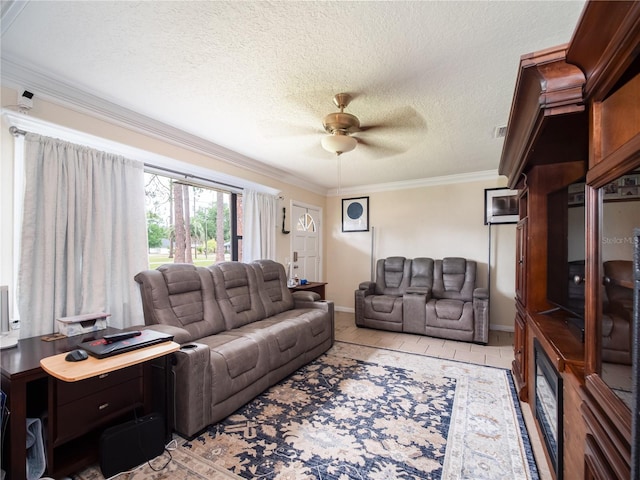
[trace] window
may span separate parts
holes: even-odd
[[[296,227],[297,231],[308,232],[316,232],[316,227],[315,222],[312,216],[308,213],[305,213],[299,217]]]
[[[242,196],[236,193],[209,186],[189,182],[179,178],[174,178],[152,171],[146,171],[145,176],[146,210],[147,222],[149,267],[153,269],[165,263],[189,263],[200,266],[205,266],[224,261],[241,260],[242,210]]]

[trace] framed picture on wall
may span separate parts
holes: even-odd
[[[490,189],[485,189],[484,210],[484,224],[500,224],[517,223],[519,219],[518,202],[518,191],[505,188],[494,188]]]
[[[342,199],[342,232],[360,232],[369,231],[369,197],[360,197],[356,198]]]

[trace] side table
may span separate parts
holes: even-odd
[[[97,460],[97,440],[102,429],[119,422],[122,416],[138,408],[146,412],[152,411],[154,401],[152,375],[152,362],[164,359],[165,381],[170,375],[170,354],[179,349],[179,345],[173,342],[159,344],[100,360],[91,357],[85,361],[74,363],[65,361],[64,357],[80,343],[121,331],[112,327],[91,334],[65,338],[48,342],[39,337],[21,339],[16,348],[0,351],[1,385],[8,397],[7,405],[10,412],[8,430],[3,447],[2,465],[10,479],[26,479],[26,417],[46,416],[48,424],[45,440],[47,456],[47,475],[55,477],[64,476],[87,466]],[[72,402],[75,394],[80,405],[89,404],[92,397],[100,402],[97,407],[107,404],[101,415],[78,411]],[[49,375],[46,370],[55,374],[60,368],[64,371],[61,376],[75,381],[68,382]],[[71,415],[74,421],[70,422],[59,421],[58,416]],[[60,395],[65,396],[66,407],[58,405]],[[87,423],[83,424],[83,418],[88,418]],[[125,385],[132,388],[123,388],[119,385]]]
[[[320,294],[321,300],[325,300],[325,288],[326,282],[310,282],[304,285],[298,285],[294,287],[289,287],[290,291],[310,291]]]

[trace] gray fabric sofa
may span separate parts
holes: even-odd
[[[283,265],[269,260],[262,260],[251,263],[226,262],[206,267],[198,267],[188,264],[166,264],[157,269],[140,272],[134,278],[140,285],[146,326],[171,334],[182,347],[175,355],[174,365],[175,387],[175,430],[189,439],[208,426],[221,420],[265,390],[320,355],[332,346],[334,339],[334,304],[323,300],[314,292],[290,292],[286,285],[287,279]]]
[[[363,281],[355,292],[355,321],[357,326],[425,335],[448,339],[486,344],[488,340],[489,326],[489,300],[487,288],[476,288],[476,262],[458,257],[450,257],[439,260],[428,258],[409,259],[398,256],[378,260],[376,264],[376,281]]]

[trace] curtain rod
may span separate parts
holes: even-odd
[[[235,185],[217,181],[211,179],[174,170],[164,167],[162,167],[148,163],[144,163],[145,167],[159,171],[173,174],[182,177],[186,180],[191,179],[203,181],[208,183],[225,187],[239,191],[243,191],[243,188]],[[29,133],[14,126],[11,126],[8,131],[15,137],[22,135],[23,136]]]
[[[9,132],[15,137],[21,135],[25,136],[28,132],[21,130],[14,126],[12,126],[9,128]]]
[[[212,184],[226,187],[240,191],[244,189],[238,186],[226,183],[213,180],[209,178],[202,177],[197,175],[190,174],[175,170],[164,167],[162,167],[147,163],[143,163],[145,167],[160,171],[174,174],[184,178],[185,180],[190,179],[198,180],[206,182]]]

